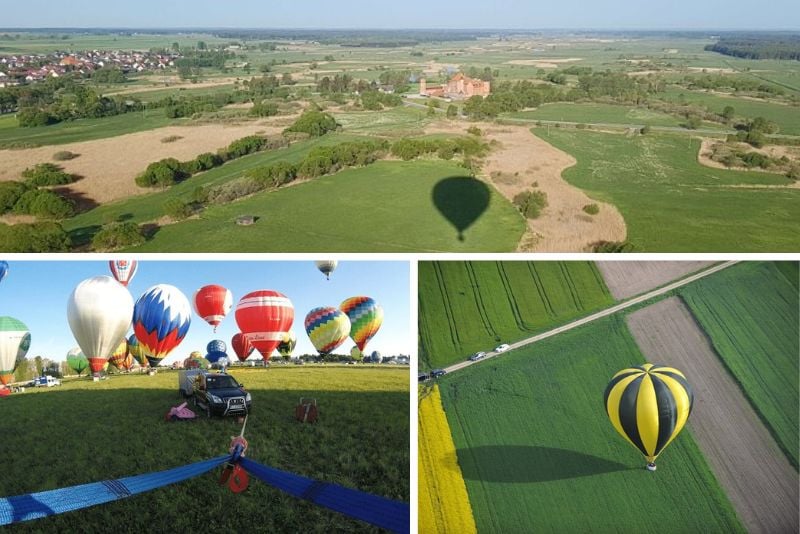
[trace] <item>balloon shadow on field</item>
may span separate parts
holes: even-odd
[[[457,452],[462,474],[465,479],[495,482],[524,483],[553,481],[590,476],[633,469],[627,465],[595,456],[565,449],[539,446],[507,446],[497,445],[459,449]]]
[[[434,204],[439,211],[458,231],[458,240],[464,241],[463,232],[471,226],[488,208],[490,200],[490,191],[488,186],[483,182],[475,178],[466,176],[453,176],[441,180],[433,187],[432,198]]]

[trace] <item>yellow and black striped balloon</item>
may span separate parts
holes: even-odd
[[[606,410],[612,425],[623,437],[643,453],[649,463],[653,463],[662,450],[675,438],[685,425],[693,406],[693,393],[683,373],[674,368],[646,363],[642,365],[625,369],[615,374],[606,389],[604,397]]]

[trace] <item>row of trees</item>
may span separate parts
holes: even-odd
[[[752,79],[735,76],[711,75],[703,76],[686,76],[683,81],[683,85],[690,89],[732,90],[738,92],[743,92],[764,93],[774,95],[784,95],[785,91],[780,87],[772,85]]]
[[[794,35],[788,35],[781,37],[738,37],[722,38],[716,43],[706,46],[705,50],[712,51],[731,56],[750,59],[771,59],[800,60],[800,36]]]

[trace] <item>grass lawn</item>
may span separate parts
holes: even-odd
[[[769,252],[796,251],[800,246],[795,221],[800,199],[800,190],[762,186],[780,186],[790,183],[786,177],[775,174],[717,169],[702,166],[696,161],[700,141],[676,135],[654,134],[632,138],[608,133],[538,128],[533,133],[577,158],[577,164],[563,172],[563,176],[570,183],[582,189],[591,197],[613,204],[620,210],[627,224],[628,238],[638,252]]]
[[[715,349],[794,466],[798,467],[800,395],[797,378],[800,371],[798,357],[800,353],[798,325],[800,321],[798,295],[796,281],[790,282],[778,266],[770,262],[750,262],[740,264],[692,284],[681,290],[680,294],[710,339]]]
[[[96,384],[85,378],[45,391],[31,391],[4,399],[0,430],[5,448],[14,452],[14,460],[6,463],[0,482],[0,495],[8,496],[166,469],[226,454],[232,436],[241,430],[232,418],[200,418],[192,422],[168,423],[162,418],[170,407],[179,403],[176,372],[164,371],[155,376],[138,375],[116,376]],[[248,457],[266,465],[399,500],[409,501],[409,370],[336,366],[292,368],[231,370],[253,395],[253,412],[247,422]],[[173,530],[183,532],[205,529],[234,531],[373,532],[377,529],[277,491],[251,476],[249,489],[239,496],[218,485],[219,468],[210,473],[188,481],[109,504],[21,524],[9,531],[107,532],[115,528],[131,531]],[[320,422],[305,425],[293,420],[294,407],[301,396],[317,398],[320,408]]]
[[[659,457],[659,470],[655,473],[646,472],[642,455],[614,431],[603,408],[603,392],[611,376],[620,369],[645,361],[619,315],[610,317],[447,376],[440,380],[441,395],[479,532],[633,532],[644,533],[681,532],[741,532],[745,531],[687,428]]]
[[[535,110],[505,114],[511,118],[516,118],[584,123],[598,123],[632,125],[646,125],[657,126],[680,127],[683,121],[677,118],[667,114],[633,106],[628,106],[594,103],[555,103],[544,105]],[[703,127],[711,126],[711,123],[704,123]]]
[[[501,343],[516,341],[612,304],[613,300],[596,266],[588,262],[523,262],[519,261],[497,262],[420,262],[419,267],[419,293],[420,367],[426,369],[445,366],[464,359],[472,353],[489,350]]]

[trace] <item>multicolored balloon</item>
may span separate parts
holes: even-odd
[[[238,327],[248,340],[259,352],[264,360],[268,361],[272,353],[282,340],[283,334],[291,328],[294,318],[294,309],[292,303],[285,295],[273,290],[260,290],[249,293],[241,298],[236,307],[235,316]]]
[[[295,348],[297,343],[297,339],[294,331],[289,331],[284,334],[280,344],[278,345],[277,349],[279,353],[285,360],[289,360]]]
[[[216,363],[219,359],[223,358],[227,358],[227,347],[225,343],[221,340],[213,340],[207,344],[207,354],[205,358],[211,363]]]
[[[678,434],[683,428],[691,412],[693,401],[693,393],[683,373],[674,368],[647,363],[642,365],[622,370],[614,375],[605,391],[604,402],[608,416],[615,430],[644,455],[648,463],[648,469],[655,470],[655,459],[661,452]]]
[[[191,321],[191,309],[188,299],[178,288],[167,284],[159,284],[148,289],[136,302],[133,312],[133,325],[135,335],[139,343],[143,348],[150,366],[155,368],[174,349],[183,341],[189,329]]]
[[[131,370],[135,362],[133,356],[128,352],[123,360],[119,364],[118,368],[123,371],[127,372]]]
[[[0,282],[5,278],[8,273],[9,269],[9,264],[5,261],[0,261]]]
[[[148,366],[148,362],[144,348],[138,341],[135,334],[131,334],[128,338],[128,350],[131,355],[134,359],[140,366],[144,367]]]
[[[14,377],[14,372],[19,364],[24,358],[30,345],[30,333],[26,325],[17,319],[6,316],[0,317],[0,382],[4,385],[11,383]]]
[[[379,330],[382,324],[384,315],[383,309],[374,299],[364,296],[350,297],[341,303],[340,308],[347,315],[350,320],[351,324],[350,336],[360,350],[363,352],[369,342]]]
[[[327,280],[329,280],[331,275],[334,271],[338,265],[338,261],[332,260],[325,260],[323,261],[315,261],[316,268],[325,275]]]
[[[118,346],[114,351],[109,358],[109,363],[118,369],[122,369],[122,364],[129,353],[127,339],[123,338],[122,342]]]
[[[243,362],[251,355],[255,348],[240,331],[231,338],[231,345],[238,359]]]
[[[68,366],[79,375],[89,367],[89,363],[88,360],[79,347],[76,347],[68,351],[66,359]]]
[[[138,262],[135,260],[112,260],[108,262],[110,270],[114,278],[125,287],[131,282],[136,273],[138,266]]]
[[[197,290],[194,296],[193,300],[195,312],[205,321],[214,327],[215,333],[217,327],[229,312],[232,306],[232,295],[229,290],[219,285],[206,285]]]
[[[183,361],[184,368],[190,369],[195,368],[208,369],[209,363],[202,355],[199,351],[194,351]]]
[[[347,338],[351,329],[350,321],[346,314],[337,308],[329,307],[319,307],[310,311],[305,318],[305,328],[310,340],[319,353],[323,355],[330,353],[340,346]]]
[[[79,346],[88,359],[92,372],[96,374],[102,370],[113,352],[124,338],[130,326],[133,312],[133,301],[129,292],[112,278],[108,276],[98,276],[83,281],[74,289],[68,300],[67,307],[67,318],[73,334]]]

